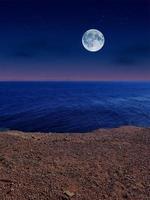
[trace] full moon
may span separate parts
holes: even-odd
[[[93,29],[89,29],[91,30],[86,31],[83,36],[82,39],[82,43],[85,49],[91,52],[96,52],[100,50],[104,46],[105,40],[104,36],[99,30]]]

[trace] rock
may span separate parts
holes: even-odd
[[[70,198],[71,198],[76,194],[73,192],[71,192],[67,190],[63,192],[65,193],[64,194],[68,196]]]

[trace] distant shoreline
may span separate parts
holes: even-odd
[[[126,125],[124,126],[117,127],[111,128],[101,128],[90,131],[84,132],[54,132],[48,131],[50,132],[33,131],[29,131],[13,130],[7,129],[7,128],[3,130],[0,129],[0,133],[7,133],[7,134],[11,133],[14,134],[12,133],[28,134],[47,134],[45,135],[49,134],[66,135],[64,134],[71,135],[77,135],[75,134],[79,135],[82,134],[80,135],[84,134],[82,135],[87,134],[92,134],[96,132],[106,131],[110,131],[110,132],[114,130],[120,131],[121,130],[127,130],[129,129],[134,130],[139,129],[144,130],[142,129],[150,130],[150,127],[143,127],[128,125],[130,126]]]

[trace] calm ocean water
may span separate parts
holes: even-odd
[[[130,125],[150,127],[150,82],[0,82],[0,130],[11,129],[26,131],[58,132],[84,132],[94,130],[100,128],[105,128],[118,127],[124,125]]]

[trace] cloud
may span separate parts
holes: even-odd
[[[15,52],[13,55],[13,57],[27,58],[33,58],[33,54],[32,54],[28,52],[28,53],[24,51],[17,51],[19,52]]]
[[[69,44],[65,41],[62,42],[61,38],[53,38],[51,43],[51,39],[39,40],[33,40],[25,42],[18,44],[15,48],[14,46],[10,49],[9,54],[12,58],[32,59],[36,59],[41,58],[47,59],[59,57],[61,58],[62,57],[74,56],[75,53],[73,47],[72,49],[72,45]],[[7,53],[6,57],[8,55]],[[56,39],[56,43],[55,41]]]
[[[147,42],[147,44],[138,44],[133,46],[129,46],[126,48],[120,51],[117,55],[115,59],[115,63],[121,65],[119,64],[124,65],[131,65],[143,62],[147,62],[148,60],[150,63],[149,57],[150,59],[150,46]]]
[[[11,57],[18,58],[24,58],[28,59],[33,58],[41,57],[45,56],[49,51],[50,53],[50,46],[47,41],[41,40],[33,41],[22,43],[18,45],[17,46],[17,47],[10,52],[11,56]]]

